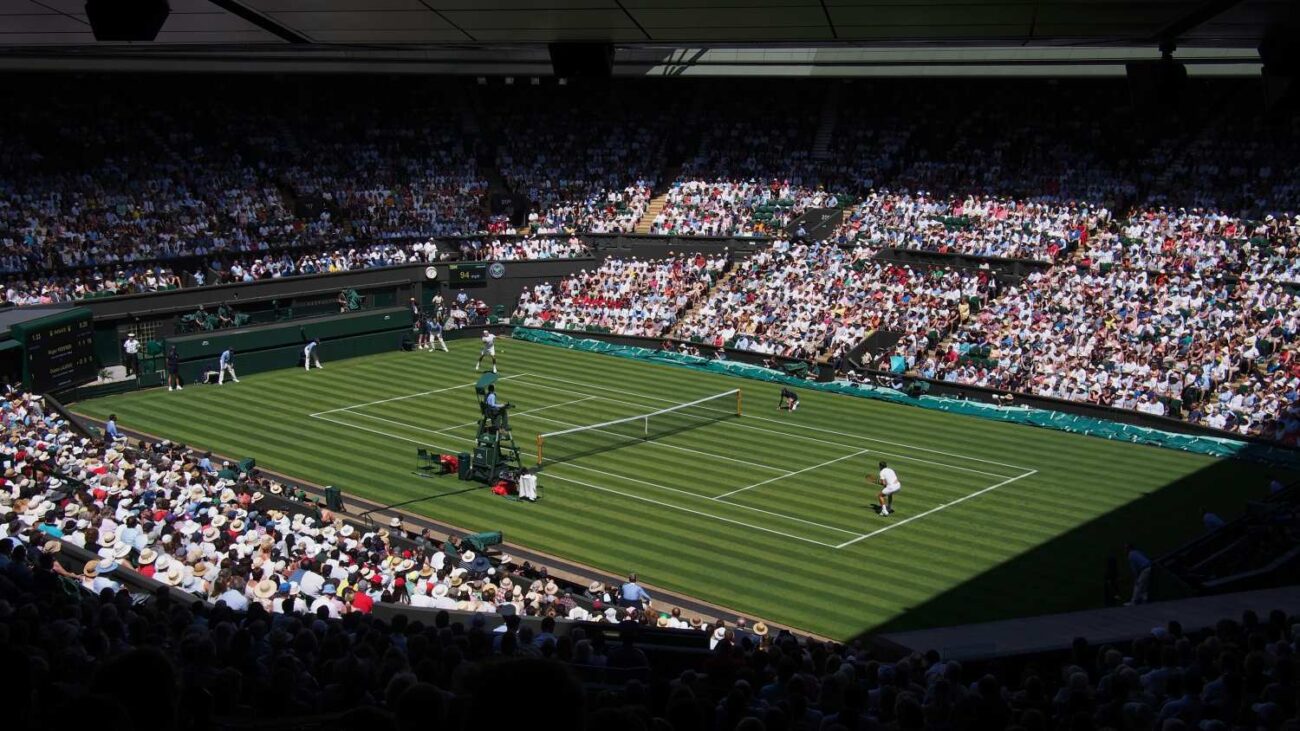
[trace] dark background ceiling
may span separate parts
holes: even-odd
[[[856,44],[917,46],[930,43],[1015,46],[1104,45],[1144,45],[1172,28],[1183,46],[1254,48],[1265,28],[1292,10],[1299,0],[1215,0],[905,0],[858,2],[847,0],[218,0],[170,0],[172,11],[155,44],[266,45],[295,41],[313,44],[350,44],[379,47],[455,44],[521,44],[568,40],[596,40],[627,44]],[[95,43],[81,0],[0,0],[0,47],[71,46]]]

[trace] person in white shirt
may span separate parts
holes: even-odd
[[[482,362],[485,357],[490,357],[492,362],[492,372],[497,373],[497,360],[495,350],[495,342],[496,336],[489,331],[485,330],[482,335],[482,350],[475,367],[475,372],[479,371]]]
[[[125,355],[124,362],[128,376],[138,374],[139,370],[139,356],[140,342],[137,338],[134,332],[128,334],[127,338],[123,344],[123,350]]]
[[[310,371],[313,365],[319,369],[323,369],[318,354],[319,339],[311,339],[304,348],[303,355],[303,362],[305,370]]]
[[[880,507],[879,514],[883,517],[893,513],[893,495],[901,489],[901,485],[895,471],[887,465],[886,461],[880,461],[877,483],[882,486],[877,498]]]

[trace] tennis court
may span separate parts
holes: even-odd
[[[536,436],[641,415],[740,389],[741,416],[734,417],[734,394],[687,412],[649,418],[653,438],[601,441],[609,434],[589,431],[566,447],[564,434],[546,439],[544,451],[566,457],[543,464],[537,504],[506,500],[451,477],[425,478],[414,475],[417,448],[456,453],[470,450],[479,414],[473,388],[478,341],[452,341],[450,353],[395,353],[325,363],[325,370],[288,369],[249,376],[237,384],[143,391],[78,403],[73,410],[101,419],[115,412],[122,426],[238,457],[255,456],[260,466],[385,504],[398,503],[469,531],[502,530],[509,541],[616,574],[638,571],[643,581],[731,609],[829,636],[847,638],[875,628],[914,628],[1097,606],[1102,563],[1133,538],[1155,554],[1200,532],[1199,505],[1220,498],[1227,474],[1238,488],[1230,505],[1265,490],[1272,473],[1258,466],[806,390],[797,413],[778,410],[778,385],[501,338],[499,396],[512,404],[511,425],[526,467],[536,462]],[[876,515],[874,476],[882,459],[896,469],[903,485],[890,518]]]
[[[548,450],[558,452],[564,439],[579,441],[578,457],[546,464],[542,480],[625,497],[741,527],[835,549],[844,548],[1034,474],[1037,470],[872,437],[786,423],[778,418],[743,413],[743,388],[737,417],[734,391],[716,395],[681,416],[681,405],[663,397],[529,372],[504,376],[497,391],[517,406],[510,415],[517,441],[523,445],[525,466],[537,465],[535,445],[537,434],[570,431],[548,440]],[[475,381],[438,389],[338,407],[310,416],[354,429],[448,452],[467,451],[473,443],[478,421],[463,407]],[[894,520],[866,522],[870,510],[861,508],[876,489],[866,482],[880,460],[892,460],[898,469],[926,488]],[[634,440],[600,425],[645,414],[675,424],[662,435]],[[634,452],[639,462],[656,465],[649,473],[630,474],[611,458],[614,451]],[[716,476],[712,482],[698,479],[700,472]],[[836,510],[836,503],[860,508],[848,511]],[[793,508],[787,504],[792,496],[800,498]],[[453,414],[466,417],[451,424]]]

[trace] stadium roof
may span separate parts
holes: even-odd
[[[1253,50],[1266,29],[1294,6],[1293,0],[801,0],[170,0],[171,14],[154,43],[95,43],[82,0],[0,0],[0,57],[131,57],[167,55],[260,58],[292,48],[296,59],[349,59],[353,64],[373,53],[432,53],[423,58],[502,63],[530,60],[553,41],[608,41],[617,44],[616,73],[641,74],[647,60],[732,47],[752,50],[760,46],[777,53],[787,49],[908,48],[917,54],[932,48],[1069,49],[1076,60],[1090,55],[1080,49],[1153,49],[1158,38],[1176,36],[1181,47]]]

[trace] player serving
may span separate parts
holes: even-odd
[[[893,496],[902,488],[895,471],[887,465],[886,461],[880,461],[877,483],[882,487],[877,496],[879,504],[879,516],[887,516],[893,513]]]
[[[496,336],[489,331],[484,330],[482,337],[482,348],[481,353],[476,363],[475,372],[479,371],[484,358],[491,357],[492,369],[493,374],[497,372],[497,360],[495,350],[495,342]]]

